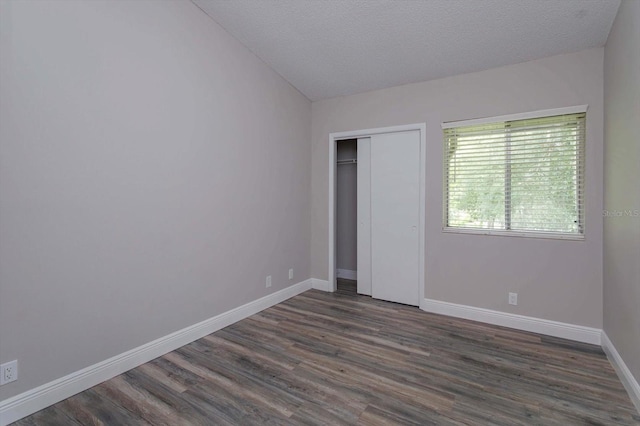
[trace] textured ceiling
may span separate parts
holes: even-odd
[[[328,98],[481,70],[604,45],[619,6],[620,0],[263,0],[192,0],[218,23],[311,100]]]

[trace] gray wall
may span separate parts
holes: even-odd
[[[605,158],[604,164],[605,200],[604,207],[609,214],[604,219],[604,329],[637,381],[640,381],[640,215],[640,125],[640,1],[626,0],[622,3],[605,47],[604,74]],[[626,211],[631,211],[631,216],[626,215]]]
[[[0,388],[1,400],[274,292],[310,277],[310,102],[189,1],[137,1],[60,1],[14,2],[0,1],[0,103],[0,362],[19,359],[19,380]],[[265,289],[265,275],[273,274],[273,287]],[[295,268],[295,280],[288,281],[288,268]]]
[[[357,270],[357,164],[345,164],[337,166],[336,211],[336,268],[353,271]],[[339,141],[337,145],[337,160],[348,159],[352,159],[357,157],[357,140],[351,139],[352,140]]]
[[[312,106],[312,240],[311,245],[312,277],[328,279],[328,133],[423,122],[427,125],[426,203],[426,271],[425,294],[427,298],[599,328],[602,328],[602,224],[603,84],[603,48],[598,48],[480,72],[315,102]],[[578,241],[453,234],[442,234],[442,140],[441,122],[524,112],[584,104],[589,104],[587,123],[586,197],[586,240]],[[508,305],[508,291],[519,292],[519,306]]]

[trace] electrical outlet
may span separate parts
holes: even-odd
[[[290,281],[291,280],[293,279],[293,274],[294,270],[293,269],[289,269],[289,273],[288,277]]]
[[[518,294],[516,293],[511,293],[510,291],[509,296],[509,304],[512,305],[517,305],[518,303]]]
[[[270,288],[272,284],[272,278],[270,275],[266,277],[266,288]]]
[[[14,360],[1,365],[0,366],[0,386],[17,380],[18,376],[17,360]]]

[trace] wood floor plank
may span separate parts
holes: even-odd
[[[62,425],[77,426],[82,424],[71,417],[68,417],[64,410],[61,408],[60,404],[56,404],[40,411],[20,421],[20,424],[26,426],[53,426]]]
[[[148,393],[135,388],[120,376],[94,387],[95,391],[110,399],[135,415],[145,420],[149,423],[155,426],[168,426],[180,424],[181,420],[177,413],[168,405],[150,396]]]
[[[466,320],[426,313],[414,307],[381,301],[357,294],[354,281],[340,280],[335,294],[311,290],[270,308],[19,421],[15,425],[313,425],[509,425],[640,425],[640,417],[600,347]]]
[[[176,414],[180,420],[180,424],[191,424],[202,425],[207,424],[210,417],[209,412],[201,406],[188,398],[184,398],[181,393],[178,393],[161,383],[156,381],[151,377],[144,374],[138,369],[133,369],[122,375],[123,379],[127,381],[131,386],[149,393],[151,397],[170,407]]]
[[[123,425],[139,425],[143,426],[151,425],[146,420],[131,413],[121,405],[117,404],[102,396],[93,388],[80,393],[70,398],[62,403],[62,408],[69,411],[70,417],[75,417],[82,425],[95,425],[97,426],[118,424]]]

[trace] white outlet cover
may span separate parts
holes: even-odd
[[[518,303],[518,294],[516,293],[509,293],[509,304],[513,305],[517,305]]]
[[[17,380],[18,376],[18,371],[17,360],[14,360],[1,365],[0,366],[0,386]]]
[[[266,279],[266,286],[267,288],[271,287],[272,283],[272,279],[271,276],[267,276]]]
[[[294,273],[293,269],[289,269],[289,278],[290,280],[293,279],[293,271]]]

